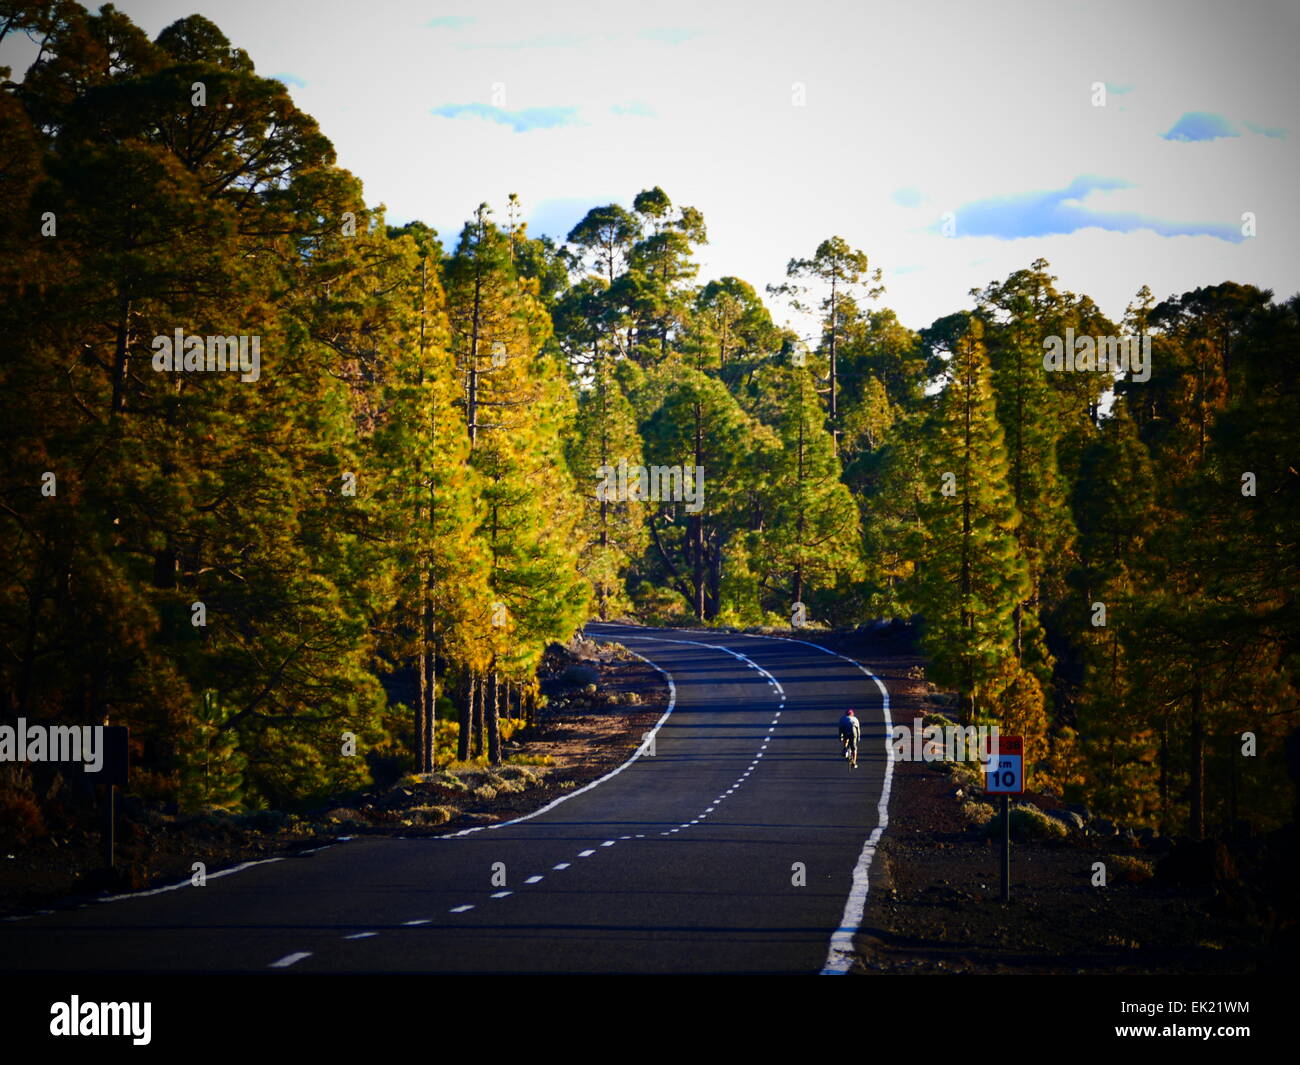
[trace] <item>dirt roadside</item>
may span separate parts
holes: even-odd
[[[870,890],[852,972],[859,974],[989,973],[1226,974],[1272,971],[1294,946],[1297,883],[1293,827],[1262,839],[1224,842],[1139,838],[1104,820],[1090,817],[1084,827],[1057,831],[1049,818],[1033,818],[1054,828],[1048,838],[1035,838],[1013,817],[1011,903],[1000,900],[1000,835],[970,818],[971,805],[984,799],[943,763],[895,762],[888,824],[870,870]],[[878,633],[835,634],[816,640],[872,669],[889,687],[893,722],[909,724],[934,712],[940,698],[926,681],[909,632],[894,629]],[[1062,806],[1059,798],[1029,792],[1022,799],[1045,810]],[[1105,866],[1106,886],[1097,886],[1097,862]]]
[[[656,669],[612,647],[579,640],[564,650],[553,644],[542,672],[543,691],[549,698],[535,725],[516,734],[505,747],[505,756],[545,765],[512,765],[461,774],[439,774],[427,781],[409,780],[341,798],[335,804],[295,814],[269,810],[237,817],[219,812],[177,817],[124,799],[119,820],[116,871],[104,871],[98,817],[87,817],[21,846],[0,847],[0,917],[80,904],[108,894],[140,890],[190,879],[195,862],[203,863],[207,875],[246,861],[287,856],[348,836],[434,836],[523,816],[604,775],[629,758],[667,708],[668,687]]]

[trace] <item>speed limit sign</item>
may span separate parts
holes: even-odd
[[[1024,777],[1023,738],[1016,736],[998,736],[997,741],[997,749],[996,765],[992,760],[986,770],[986,792],[990,794],[1022,794],[1024,790]]]

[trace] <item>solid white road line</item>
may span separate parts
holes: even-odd
[[[566,793],[539,809],[523,816],[494,824],[478,826],[434,838],[439,839],[451,839],[486,830],[493,830],[524,822],[547,812],[565,802],[598,786],[622,772],[635,762],[648,750],[652,750],[656,735],[674,709],[676,701],[676,688],[672,677],[662,668],[631,649],[626,649],[629,653],[645,662],[664,676],[669,689],[669,698],[667,708],[651,730],[647,732],[642,743],[627,760],[608,773],[582,787]]]
[[[893,754],[889,739],[892,735],[892,722],[888,690],[881,680],[867,667],[849,657],[812,642],[790,638],[743,634],[751,638],[776,639],[813,647],[852,664],[875,683],[881,695],[886,761],[881,793],[877,807],[878,823],[865,842],[854,869],[852,885],[839,926],[832,935],[826,962],[822,970],[823,975],[841,975],[847,973],[853,962],[853,938],[861,924],[869,887],[869,870],[881,837],[888,824],[888,804],[892,789]]]

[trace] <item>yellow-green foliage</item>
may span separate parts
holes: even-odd
[[[1112,879],[1132,883],[1141,883],[1151,879],[1154,874],[1154,865],[1152,861],[1129,855],[1112,855],[1107,858],[1105,863]]]
[[[1065,825],[1029,804],[1016,803],[1011,806],[1011,829],[1013,837],[1024,840],[1045,840],[1050,841],[1067,839],[1069,833]],[[994,838],[1000,837],[1002,830],[1002,814],[998,811],[985,825],[987,833]]]

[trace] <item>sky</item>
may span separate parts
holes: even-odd
[[[703,211],[710,243],[699,251],[700,280],[734,274],[762,289],[783,280],[789,258],[810,256],[822,239],[839,234],[881,268],[886,291],[879,301],[913,329],[972,304],[970,292],[1045,257],[1061,289],[1088,294],[1116,321],[1143,283],[1159,298],[1225,280],[1257,284],[1284,298],[1300,290],[1300,218],[1295,209],[1300,141],[1300,2],[1215,4],[1194,0],[1103,3],[754,0],[747,2],[407,2],[403,0],[117,0],[117,6],[151,35],[197,9],[251,55],[260,74],[281,78],[334,144],[341,164],[362,179],[369,204],[385,203],[390,223],[424,219],[452,246],[464,220],[485,200],[504,222],[509,193],[519,194],[530,233],[562,238],[592,205],[630,202],[640,190],[658,185],[676,202]],[[5,45],[0,60],[22,70],[21,46]]]

